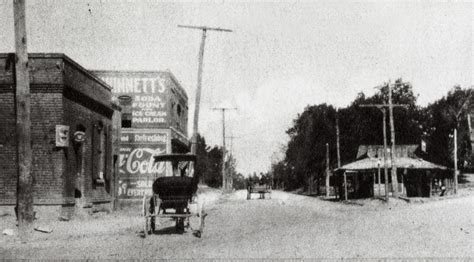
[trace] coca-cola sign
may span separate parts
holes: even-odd
[[[147,192],[151,193],[151,185],[155,178],[166,175],[166,162],[154,162],[154,156],[157,155],[167,153],[169,135],[166,130],[155,130],[131,130],[122,130],[121,139],[121,143],[119,161],[119,180],[120,186],[119,195],[123,198],[128,198],[139,197]]]
[[[137,175],[149,175],[164,174],[165,170],[165,162],[155,162],[153,156],[161,154],[166,152],[166,150],[158,148],[154,149],[150,148],[137,148],[131,149],[130,147],[131,152],[127,154],[120,154],[120,173],[124,174]],[[128,151],[128,148],[123,151]]]

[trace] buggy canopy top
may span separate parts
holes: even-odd
[[[159,162],[168,161],[172,162],[189,161],[195,162],[196,160],[196,155],[190,154],[165,154],[161,155],[155,155],[154,158],[155,162]]]

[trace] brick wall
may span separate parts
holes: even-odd
[[[16,173],[16,154],[15,131],[15,116],[13,104],[14,102],[14,94],[9,90],[11,86],[4,86],[0,85],[0,203],[10,200],[15,199],[16,185],[17,178]]]
[[[65,154],[62,150],[58,150],[55,146],[55,126],[62,123],[63,116],[62,111],[62,94],[57,90],[60,90],[60,86],[31,85],[31,121],[32,129],[31,133],[32,137],[32,171],[34,178],[34,196],[36,204],[55,203],[67,202],[67,200],[62,198],[64,163]],[[4,197],[0,198],[0,204],[15,204],[15,199],[17,179],[16,156],[15,120],[14,105],[14,96],[13,92],[0,93],[0,135],[0,148],[0,169],[2,173],[0,192]]]
[[[34,198],[35,204],[73,204],[78,181],[78,169],[77,154],[71,139],[69,147],[61,148],[55,146],[55,128],[57,124],[70,126],[70,132],[73,133],[78,125],[82,124],[86,129],[87,138],[84,147],[84,188],[83,193],[88,202],[111,202],[109,182],[113,173],[112,157],[112,119],[113,110],[110,105],[111,95],[109,87],[86,71],[72,60],[61,54],[30,55],[29,67],[30,73],[31,111],[32,133],[32,171],[34,178]],[[17,177],[13,73],[11,66],[7,66],[9,57],[0,53],[0,205],[15,204]],[[103,123],[106,141],[103,150],[109,152],[104,162],[106,182],[99,185],[93,181],[93,172],[98,169],[92,165],[100,153],[92,138],[92,131],[96,129],[99,122]]]

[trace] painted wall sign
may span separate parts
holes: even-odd
[[[155,162],[153,156],[159,154],[163,154],[167,152],[169,136],[168,132],[164,131],[144,130],[138,130],[122,130],[121,139],[121,143],[119,161],[119,197],[124,198],[131,198],[143,196],[143,194],[151,194],[151,186],[156,177],[162,176],[166,176],[166,164],[163,162]]]
[[[119,97],[125,95],[130,96],[131,100],[132,128],[161,128],[167,126],[168,118],[168,91],[172,84],[171,80],[163,75],[158,75],[151,77],[137,77],[124,75],[122,76],[116,75],[118,76],[102,76],[101,78],[108,84],[113,87],[112,91],[115,97]]]

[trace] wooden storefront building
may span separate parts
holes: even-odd
[[[360,145],[358,151],[356,161],[345,165],[336,170],[338,191],[340,199],[349,198],[366,198],[380,196],[385,196],[385,184],[388,183],[389,191],[391,188],[391,166],[390,153],[388,153],[384,163],[383,146],[379,145]],[[446,184],[448,179],[452,179],[452,175],[446,167],[423,160],[416,155],[418,149],[418,145],[396,145],[395,166],[397,167],[398,191],[400,194],[408,197],[429,197],[437,192],[442,183]],[[387,174],[388,181],[385,181],[384,170],[386,167],[388,175]],[[346,181],[346,186],[343,182]]]

